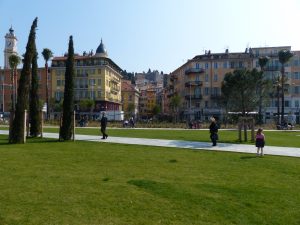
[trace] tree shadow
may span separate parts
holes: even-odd
[[[255,155],[250,155],[252,156],[242,156],[239,158],[245,160],[252,159],[259,158],[259,157]]]

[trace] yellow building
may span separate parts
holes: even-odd
[[[143,90],[141,91],[140,104],[139,113],[141,118],[152,118],[153,116],[153,109],[156,104],[157,96],[156,94],[157,92],[155,88],[148,88],[150,89]]]
[[[132,85],[130,80],[122,80],[122,85],[121,90],[122,96],[123,110],[127,118],[132,117],[137,118],[139,103],[140,92],[133,83]]]
[[[116,112],[121,110],[121,68],[109,58],[103,43],[102,39],[100,44],[96,51],[96,54],[91,53],[83,53],[83,55],[75,55],[75,67],[74,88],[75,104],[78,110],[80,110],[79,103],[82,100],[90,99],[95,101],[95,107],[94,112],[105,111],[112,111]],[[62,57],[54,57],[52,60],[51,70],[52,86],[52,96],[56,101],[60,101],[63,97],[65,77],[64,78],[67,55]]]

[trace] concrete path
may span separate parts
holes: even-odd
[[[205,150],[218,151],[236,152],[245,153],[249,153],[256,154],[256,147],[253,145],[238,144],[218,143],[218,145],[213,147],[209,142],[182,141],[178,140],[171,140],[153,139],[139,138],[117,137],[108,137],[108,139],[102,140],[100,136],[86,135],[76,135],[76,140],[113,143],[125,144],[142,145],[164,147],[170,147],[181,148]],[[276,155],[283,156],[300,157],[300,148],[287,147],[265,146],[264,151],[265,155]],[[44,137],[49,138],[53,138],[58,139],[58,133],[44,133]],[[8,134],[8,131],[0,130],[0,134]]]

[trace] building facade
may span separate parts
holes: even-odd
[[[124,113],[126,118],[135,117],[133,118],[138,118],[138,110],[139,104],[140,92],[136,87],[134,84],[132,84],[130,80],[122,80],[121,92],[122,98],[122,104]]]
[[[94,100],[95,102],[94,112],[105,111],[113,111],[117,114],[121,109],[121,68],[109,58],[103,43],[102,40],[94,55],[92,52],[81,55],[75,55],[75,74],[74,87],[75,105],[77,110],[80,111],[79,101],[87,99]],[[52,60],[51,70],[52,84],[52,96],[56,101],[60,101],[63,97],[65,80],[64,76],[67,56],[55,57]]]
[[[17,48],[17,38],[12,28],[10,28],[8,33],[5,36],[4,60],[4,69],[0,69],[0,112],[9,112],[11,109],[13,90],[12,85],[13,87],[12,76],[12,71],[9,64],[9,57],[13,54],[18,55]],[[44,67],[38,69],[38,73],[39,87],[38,91],[41,102],[44,104],[46,100],[46,71]],[[18,85],[21,72],[21,69],[17,69],[16,74],[17,85]],[[51,83],[48,87],[51,93]],[[48,79],[50,82],[51,78],[49,75]]]
[[[175,95],[180,96],[181,100],[180,114],[182,120],[208,120],[210,116],[214,116],[222,118],[224,111],[220,103],[221,97],[221,90],[222,82],[226,73],[231,72],[237,69],[251,69],[255,68],[260,70],[258,62],[259,57],[264,56],[270,57],[265,74],[266,77],[273,80],[280,75],[280,65],[277,53],[281,50],[291,50],[291,46],[284,46],[282,47],[254,48],[247,49],[243,52],[229,53],[228,49],[223,53],[212,53],[208,50],[202,55],[196,55],[193,59],[189,60],[170,74],[168,82],[169,98]],[[286,75],[289,78],[287,82],[289,86],[286,93],[285,108],[286,113],[296,115],[299,121],[299,102],[300,98],[299,91],[299,52],[295,51],[293,57],[285,67]],[[277,103],[275,99],[270,99],[269,103],[264,106],[264,118],[266,121],[274,117]]]

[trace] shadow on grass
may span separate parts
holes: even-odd
[[[35,137],[29,137],[26,139],[26,143],[41,143],[39,144],[46,143],[57,143],[55,142],[59,143],[61,141],[54,139],[42,138],[38,137],[34,138]],[[8,136],[6,135],[0,135],[0,146],[11,145],[15,145],[10,143],[8,141]]]
[[[252,155],[250,156],[241,156],[240,159],[245,160],[251,159],[260,158],[255,155],[254,156]]]

